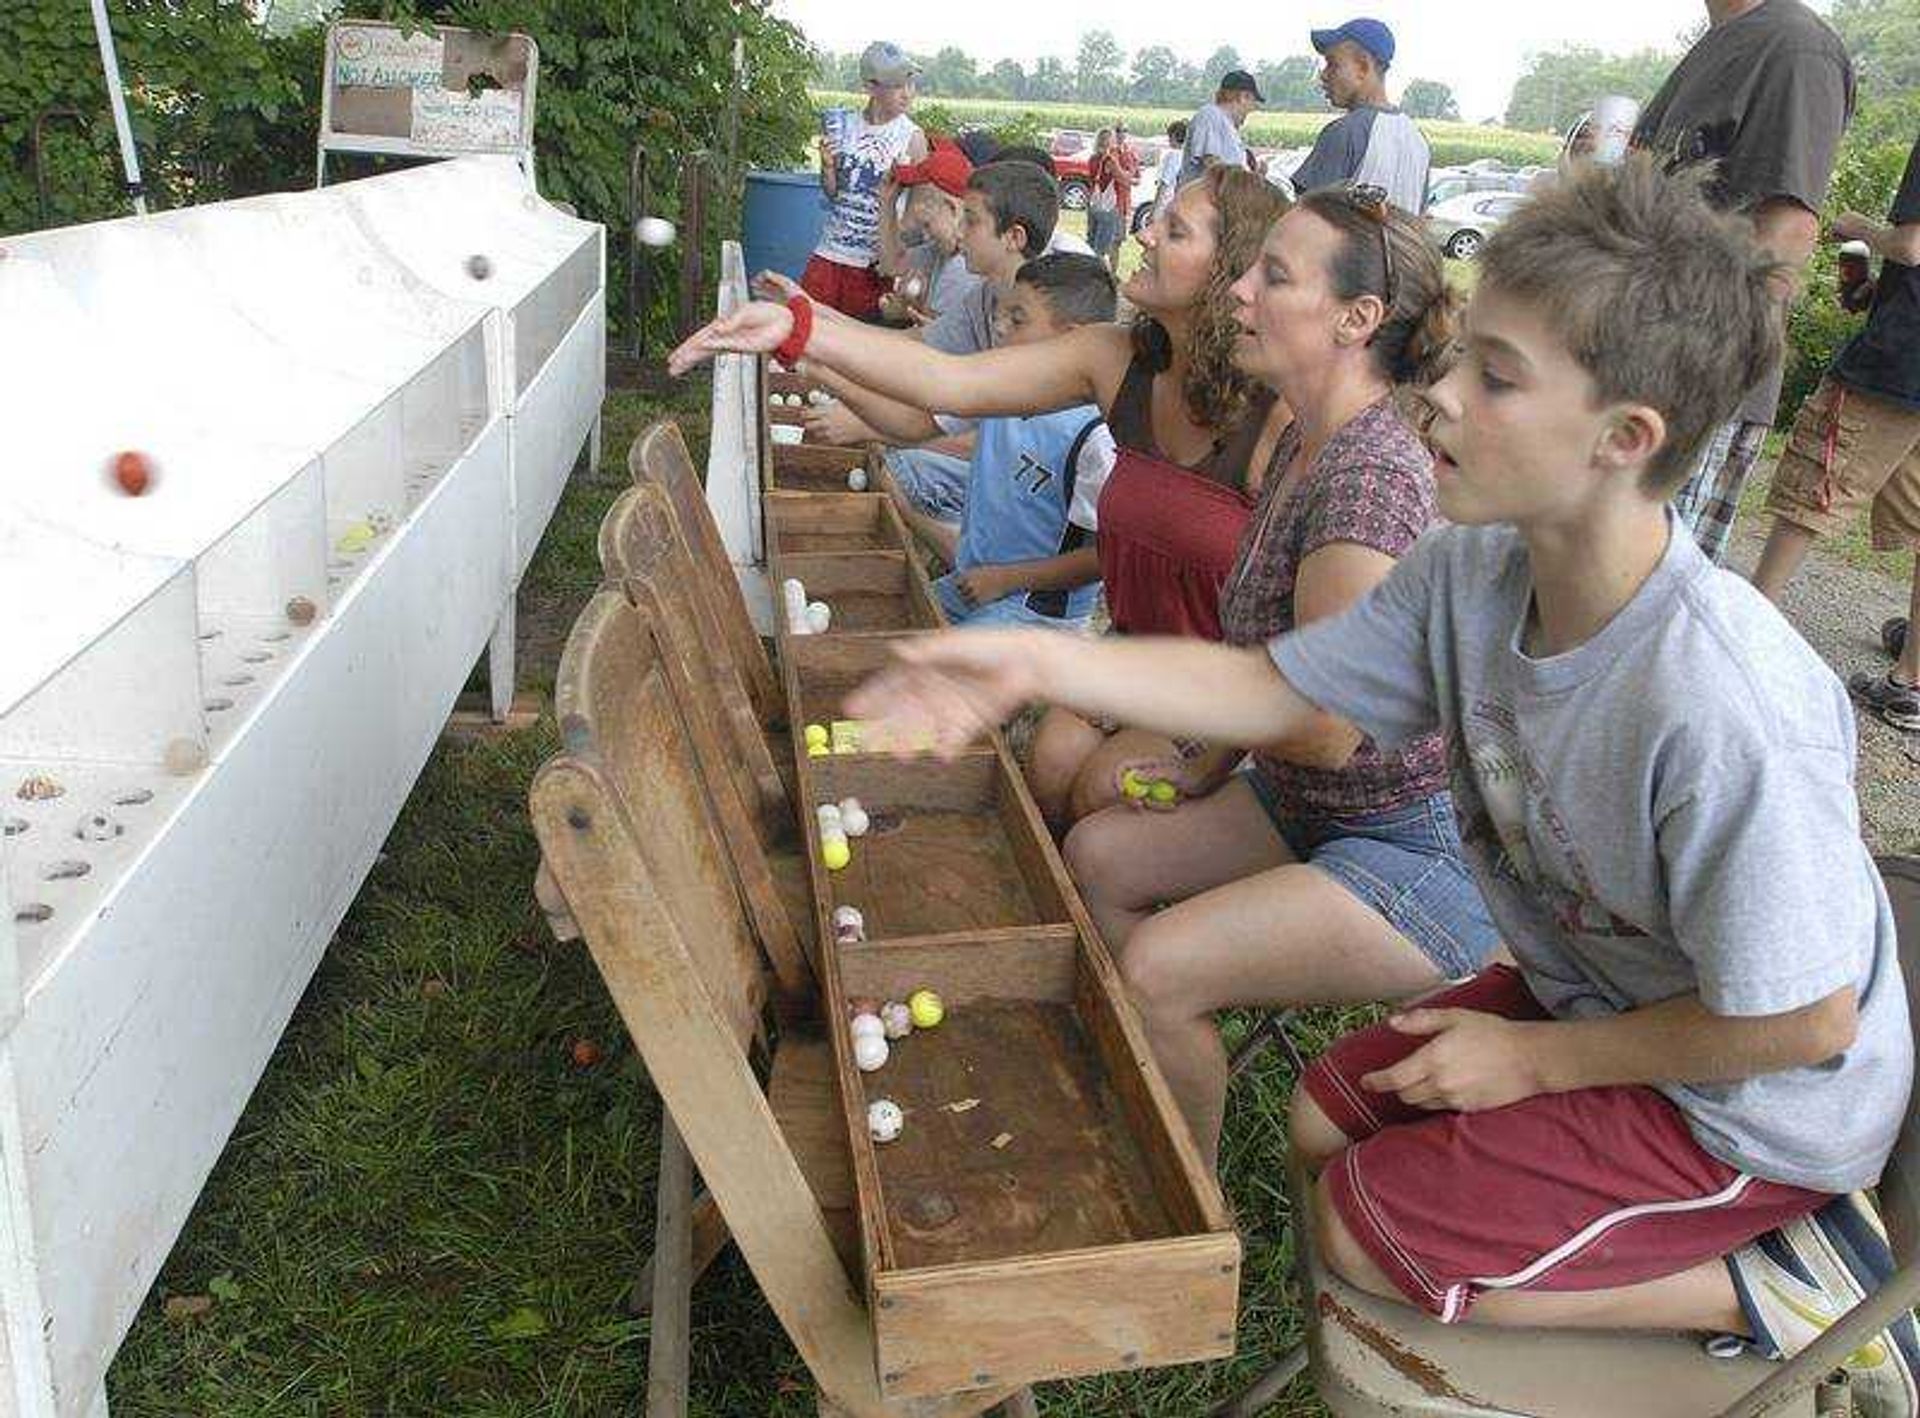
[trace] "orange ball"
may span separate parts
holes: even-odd
[[[593,1067],[600,1063],[604,1056],[602,1050],[594,1041],[584,1038],[574,1039],[570,1047],[570,1053],[573,1063],[578,1067],[584,1069]]]
[[[134,451],[122,451],[114,456],[110,464],[110,473],[113,481],[125,495],[137,497],[144,495],[150,488],[154,479],[153,461],[145,454]]]

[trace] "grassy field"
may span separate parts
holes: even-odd
[[[952,116],[956,121],[991,126],[1026,116],[1039,126],[1095,130],[1124,115],[1131,132],[1142,135],[1160,134],[1171,120],[1191,118],[1193,110],[981,99],[952,99],[930,96],[921,101]],[[1561,145],[1556,136],[1457,122],[1421,120],[1419,125],[1433,147],[1435,164],[1462,162],[1477,157],[1498,157],[1517,164],[1552,163]],[[1286,113],[1257,111],[1248,119],[1243,132],[1253,146],[1283,148],[1308,146],[1333,115],[1326,113]],[[817,108],[863,105],[865,96],[839,91],[813,90],[810,94]]]
[[[550,944],[529,895],[537,849],[524,811],[529,778],[557,744],[546,720],[490,743],[440,745],[331,947],[108,1378],[115,1418],[393,1415],[397,1418],[590,1418],[642,1409],[648,1323],[625,1316],[621,1299],[651,1236],[659,1106],[583,948]],[[1226,1151],[1226,1181],[1247,1241],[1239,1358],[1234,1363],[1045,1386],[1039,1396],[1048,1418],[1187,1418],[1249,1378],[1297,1333],[1282,1196],[1282,1119],[1292,1080],[1276,1053],[1238,1090]],[[736,1255],[730,1252],[698,1286],[694,1307],[694,1413],[709,1418],[798,1418],[815,1413],[808,1377]],[[593,531],[622,485],[628,440],[650,418],[676,414],[704,460],[706,389],[689,384],[667,401],[620,393],[609,400],[603,466],[575,477],[523,588],[522,617],[562,629],[599,581]],[[523,665],[527,686],[551,689],[551,654]],[[576,1067],[569,1046],[582,1037],[600,1045],[603,1061]],[[1302,1395],[1275,1411],[1305,1416],[1322,1410]],[[1309,1045],[1338,1021],[1329,1015],[1305,1032]]]

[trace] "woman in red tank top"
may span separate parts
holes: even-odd
[[[1099,504],[1101,565],[1114,626],[1123,633],[1183,633],[1219,638],[1219,596],[1264,472],[1289,418],[1274,396],[1233,364],[1239,330],[1231,288],[1287,205],[1276,190],[1248,171],[1217,166],[1183,189],[1142,235],[1143,263],[1122,290],[1139,315],[1134,325],[1085,325],[1055,340],[958,357],[817,309],[802,356],[873,393],[936,412],[971,417],[1024,415],[1093,402],[1105,412],[1121,453]],[[1114,800],[1115,765],[1122,760],[1174,751],[1166,738],[1113,732],[1072,715],[1050,712],[1036,735],[1029,772],[1036,798],[1060,827]],[[787,306],[757,302],[706,327],[674,353],[676,371],[720,350],[772,354],[792,336],[794,316]]]

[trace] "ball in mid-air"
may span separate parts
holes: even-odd
[[[664,247],[672,243],[676,236],[676,228],[672,222],[659,217],[649,216],[640,218],[635,224],[635,235],[642,244],[651,247]]]

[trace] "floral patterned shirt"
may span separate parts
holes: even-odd
[[[1436,519],[1431,455],[1388,397],[1369,407],[1334,434],[1311,468],[1298,480],[1269,477],[1253,512],[1219,605],[1225,642],[1237,646],[1258,645],[1294,628],[1294,588],[1299,566],[1314,552],[1333,543],[1353,543],[1398,559]],[[1346,766],[1334,772],[1292,764],[1265,753],[1254,754],[1254,769],[1265,781],[1273,801],[1298,818],[1325,820],[1377,815],[1412,805],[1447,787],[1445,748],[1436,734],[1389,753],[1364,740]],[[1301,438],[1297,423],[1282,434],[1275,467],[1290,465]]]

